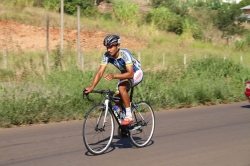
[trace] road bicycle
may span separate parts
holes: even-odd
[[[82,130],[84,144],[89,152],[95,155],[103,154],[109,147],[112,141],[114,134],[115,126],[114,119],[118,125],[117,130],[119,138],[129,137],[133,145],[139,148],[147,146],[151,139],[153,135],[155,127],[155,119],[154,112],[150,104],[145,101],[133,102],[133,92],[134,88],[132,86],[130,93],[131,109],[133,117],[133,120],[130,125],[124,126],[120,125],[122,113],[116,115],[112,108],[114,103],[122,99],[114,96],[115,92],[108,90],[94,90],[90,93],[97,93],[105,96],[105,100],[91,108],[86,115],[83,125],[83,132]],[[89,101],[93,101],[89,96],[89,95],[83,92],[83,99],[85,95]]]

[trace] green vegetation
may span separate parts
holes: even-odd
[[[207,105],[240,101],[246,99],[243,94],[245,82],[249,77],[250,69],[242,66],[233,61],[227,60],[224,61],[220,58],[208,58],[196,61],[192,61],[187,67],[169,67],[166,69],[157,71],[146,71],[144,81],[136,87],[134,99],[138,101],[143,100],[148,100],[155,110],[159,109],[189,107],[199,105]],[[11,81],[7,82],[2,82],[0,88],[1,93],[0,97],[1,101],[0,106],[0,127],[9,127],[12,125],[17,125],[39,123],[45,123],[66,120],[82,119],[90,107],[95,104],[82,99],[82,88],[88,86],[96,72],[90,71],[83,72],[73,66],[66,71],[55,69],[44,75],[34,74],[22,82]],[[117,81],[108,82],[103,79],[95,89],[105,89],[116,86]],[[97,103],[101,101],[101,96],[91,94],[91,98],[94,98]]]
[[[135,100],[148,100],[155,110],[171,108],[177,108],[233,102],[245,100],[244,91],[246,81],[250,78],[249,59],[250,44],[249,35],[245,35],[246,29],[241,28],[242,24],[235,25],[228,21],[227,27],[221,27],[222,32],[214,27],[219,21],[211,22],[222,7],[218,3],[217,6],[202,2],[196,3],[190,1],[183,6],[176,0],[172,1],[168,0],[162,1],[152,0],[153,8],[145,14],[140,13],[138,5],[124,1],[111,1],[116,8],[110,13],[100,14],[90,1],[65,1],[67,13],[73,15],[66,15],[65,20],[66,28],[75,28],[75,6],[80,4],[82,8],[88,9],[84,15],[93,15],[81,20],[83,26],[88,29],[119,33],[123,35],[130,35],[148,42],[147,48],[130,51],[137,57],[141,52],[140,58],[146,79],[135,89]],[[94,50],[90,52],[84,52],[84,71],[80,70],[77,60],[77,52],[69,46],[61,57],[58,48],[50,52],[49,68],[46,64],[46,58],[44,52],[30,52],[22,50],[16,52],[9,50],[7,63],[8,69],[0,69],[0,127],[10,127],[14,125],[55,122],[65,120],[82,119],[90,107],[94,104],[82,99],[82,88],[89,85],[99,65],[102,52]],[[49,13],[51,20],[51,26],[59,26],[59,1],[12,0],[14,1],[2,0],[0,4],[1,15],[0,20],[12,20],[23,23],[41,26],[45,25],[44,17]],[[107,82],[102,80],[95,89],[107,89],[116,85],[117,81]],[[225,34],[230,35],[237,34],[241,40],[233,40],[222,38]],[[97,103],[102,100],[101,96],[91,94]],[[183,66],[184,53],[187,59],[187,65]],[[109,66],[107,72],[114,72],[114,68]],[[240,26],[240,29],[230,29],[231,26]],[[167,9],[165,4],[172,7]],[[15,14],[14,9],[20,14]],[[240,62],[240,56],[244,58]],[[1,55],[0,62],[3,60]]]
[[[248,33],[241,24],[246,21],[246,18],[242,17],[241,16],[242,10],[241,12],[240,8],[246,6],[247,2],[249,5],[250,1],[248,0],[244,0],[240,2],[242,3],[236,4],[224,3],[220,0],[201,1],[197,2],[196,0],[191,0],[186,3],[182,3],[182,1],[178,0],[152,0],[152,2],[153,6],[157,9],[162,6],[165,8],[168,8],[171,12],[176,14],[179,16],[181,16],[180,20],[184,20],[184,22],[180,21],[178,21],[182,23],[178,25],[179,29],[185,29],[182,24],[185,24],[186,20],[192,24],[189,25],[193,25],[193,22],[195,26],[199,24],[196,22],[191,21],[191,20],[200,19],[196,17],[194,17],[189,13],[192,13],[192,10],[196,9],[197,10],[202,9],[205,11],[208,9],[211,19],[216,27],[223,32],[223,37],[238,34],[246,34]],[[203,29],[207,26],[207,22],[202,26],[198,26],[202,29]],[[214,10],[217,14],[211,14]],[[198,35],[201,36],[203,35]]]
[[[113,16],[116,20],[120,22],[124,25],[136,25],[137,22],[138,24],[139,7],[137,4],[133,3],[131,3],[123,1],[117,1],[119,2],[115,2],[113,6]]]

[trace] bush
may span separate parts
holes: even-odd
[[[154,8],[164,7],[169,9],[172,12],[178,15],[183,16],[187,15],[188,11],[189,4],[190,6],[191,4],[190,2],[182,3],[178,2],[180,1],[172,0],[151,0],[152,4]]]
[[[202,27],[197,20],[192,17],[188,17],[188,18],[183,19],[183,34],[187,35],[194,39],[201,39],[203,38]]]
[[[167,8],[163,7],[158,7],[160,8],[151,9],[147,15],[146,15],[145,19],[147,23],[154,24],[158,29],[167,31],[171,32],[175,32],[177,34],[182,34],[183,30],[181,18],[177,15],[173,13]]]
[[[60,0],[42,0],[42,4],[41,2],[42,5],[45,9],[54,11],[58,12],[60,8]]]
[[[138,5],[134,3],[128,2],[121,0],[118,1],[113,3],[113,16],[116,20],[120,22],[124,25],[136,25],[137,21],[138,23],[139,11],[139,7]]]
[[[211,0],[207,2],[206,1],[206,6],[211,9],[214,10],[216,10],[221,9],[223,2],[222,4],[221,0]]]
[[[77,6],[80,6],[81,10],[81,14],[83,15],[90,16],[96,16],[98,12],[94,5],[94,2],[91,0],[87,0],[83,1],[79,0],[64,0],[64,9],[65,13],[72,15],[76,15],[77,11]],[[47,9],[48,10],[50,10],[58,12],[60,11],[61,4],[61,0],[36,0],[36,2],[34,5],[43,7]]]

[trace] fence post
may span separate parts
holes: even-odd
[[[78,27],[77,25],[78,29],[78,64],[81,63],[81,48],[80,41],[81,43],[80,39],[81,40],[80,38],[80,32],[81,34],[80,30],[81,32],[80,25],[80,6],[77,6],[77,13]]]
[[[47,13],[47,22],[46,20],[47,24],[47,28],[46,39],[46,65],[48,70],[49,68],[49,16]]]
[[[241,54],[240,59],[241,64],[242,62],[243,58]]]
[[[63,52],[63,42],[64,38],[63,40],[64,34],[64,21],[63,17],[64,11],[64,0],[61,0],[61,20],[60,18],[61,23],[60,36],[60,53],[62,56]]]
[[[7,52],[5,48],[3,51],[3,68],[6,69],[7,67],[7,57],[6,59],[7,55]]]

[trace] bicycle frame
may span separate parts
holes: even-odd
[[[103,122],[103,129],[105,126],[106,118],[108,114],[108,111],[109,109],[112,110],[112,104],[110,100],[111,100],[111,99],[109,95],[110,94],[106,94],[105,101],[104,100],[105,110],[105,114]],[[120,125],[119,120],[115,115],[113,111],[110,112],[115,119],[118,125]],[[118,97],[117,99],[119,99]]]
[[[106,94],[105,99],[103,103],[105,107],[105,113],[104,117],[103,122],[101,122],[102,123],[102,127],[99,129],[98,128],[98,126],[100,123],[100,120],[102,116],[102,114],[100,114],[100,118],[99,116],[96,126],[96,130],[103,130],[104,130],[107,116],[108,116],[109,109],[112,110],[112,105],[111,101],[115,102],[115,100],[123,100],[119,97],[114,97],[110,94],[112,94],[111,91],[107,91],[109,92],[101,92]],[[131,110],[133,110],[133,108],[138,112],[141,118],[145,124],[147,123],[144,118],[140,113],[140,112],[137,107],[135,103],[132,101],[133,97],[133,93],[134,87],[132,87],[130,93],[130,100]],[[113,111],[110,111],[110,112],[115,119],[117,123],[119,126],[119,128],[121,128],[123,127],[120,123],[118,118],[115,115]],[[137,121],[137,118],[135,114],[134,115],[135,121]],[[93,101],[91,99],[90,100],[88,96],[87,97],[89,101]],[[95,91],[98,93],[99,93],[99,91]]]

